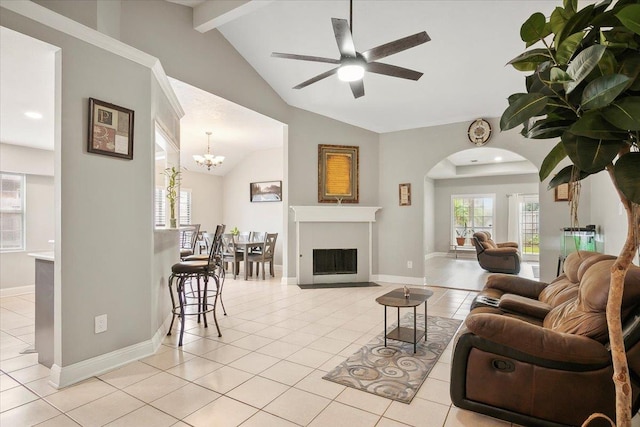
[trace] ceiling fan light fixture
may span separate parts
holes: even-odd
[[[352,64],[347,64],[343,65],[339,68],[337,73],[340,80],[347,82],[357,81],[362,79],[364,75],[364,71],[365,71],[363,66],[359,64],[355,64],[351,63]]]

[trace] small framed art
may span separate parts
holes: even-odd
[[[250,202],[278,202],[282,201],[282,181],[268,181],[264,182],[258,182],[250,183]]]
[[[88,142],[87,151],[93,153],[126,159],[133,159],[133,137],[134,111],[129,109],[92,98],[89,98],[89,113]]]
[[[554,200],[557,201],[569,201],[570,199],[570,187],[569,183],[564,183],[566,184],[561,184],[555,187],[555,195]]]
[[[401,183],[403,184],[399,184],[399,205],[402,206],[410,206],[411,204],[411,184],[409,183]]]

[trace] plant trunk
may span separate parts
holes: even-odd
[[[637,251],[638,222],[633,213],[633,205],[618,189],[612,168],[607,168],[610,177],[616,189],[627,214],[627,235],[625,243],[617,259],[611,269],[611,278],[606,313],[610,345],[614,371],[613,377],[616,393],[616,426],[621,427],[631,427],[631,415],[632,393],[625,348],[623,338],[621,312],[625,276]]]

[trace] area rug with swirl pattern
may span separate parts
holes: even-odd
[[[427,316],[427,343],[423,339],[418,343],[416,353],[413,353],[413,344],[387,339],[387,347],[384,346],[384,335],[380,334],[323,377],[327,380],[384,397],[409,404],[463,321],[435,316]],[[413,313],[409,313],[400,320],[401,326],[406,327],[413,327]],[[424,314],[418,314],[417,323],[419,329],[424,328]],[[388,329],[394,329],[395,324]]]

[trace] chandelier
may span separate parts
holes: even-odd
[[[206,166],[208,170],[211,170],[212,165],[214,167],[218,166],[222,164],[225,158],[224,156],[216,156],[210,153],[210,136],[213,132],[206,132],[207,136],[207,153],[203,155],[194,155],[193,157],[196,163],[200,166]]]

